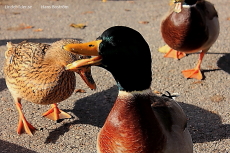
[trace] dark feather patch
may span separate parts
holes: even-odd
[[[160,97],[156,96],[152,96],[151,99],[153,103],[152,102],[152,106],[151,104],[153,110],[159,115],[160,119],[164,126],[168,131],[171,131],[172,123],[173,125],[170,109],[165,101],[171,100],[168,98]]]

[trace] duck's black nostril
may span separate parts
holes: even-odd
[[[94,47],[94,45],[90,44],[89,47]]]

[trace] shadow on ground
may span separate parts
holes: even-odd
[[[99,127],[102,127],[106,118],[108,115],[116,99],[118,92],[117,86],[114,85],[114,86],[107,90],[101,91],[103,92],[96,93],[90,96],[81,99],[75,102],[75,107],[71,110],[64,110],[62,111],[68,112],[72,112],[80,119],[69,123],[65,124],[60,127],[49,133],[49,135],[46,139],[45,143],[54,143],[58,140],[60,136],[69,131],[69,127],[72,125],[77,124],[87,124]]]
[[[7,88],[6,83],[4,78],[0,78],[0,91],[1,91]]]
[[[0,140],[0,152],[5,153],[10,153],[13,149],[14,153],[24,153],[22,152],[27,153],[36,153],[36,152],[25,148],[12,143],[7,142],[2,140]]]
[[[223,70],[224,71],[230,74],[230,53],[226,54],[224,56],[220,57],[218,61],[217,62],[217,66]]]
[[[112,107],[118,93],[117,87],[115,85],[109,89],[92,95],[84,98],[77,101],[73,110],[63,110],[66,111],[71,111],[80,119],[69,123],[65,124],[51,132],[47,138],[45,143],[54,143],[58,140],[60,136],[69,131],[70,125],[77,124],[87,124],[99,127],[102,127]],[[221,118],[219,115],[193,105],[188,104],[179,102],[179,103],[184,110],[189,119],[188,123],[188,127],[192,137],[194,143],[200,143],[220,140],[222,139],[226,139],[230,138],[230,124],[222,124]]]
[[[216,114],[196,106],[179,102],[180,106],[182,107],[186,114],[189,120],[188,121],[188,128],[192,137],[193,141],[193,143],[202,143],[206,142],[217,141],[222,139],[226,139],[230,138],[230,124],[222,124],[221,118],[220,116]]]
[[[29,42],[40,43],[52,43],[58,41],[62,39],[74,39],[80,41],[84,40],[83,39],[77,38],[40,38],[36,39],[34,38],[30,39],[26,38],[24,39],[14,39],[0,40],[0,46],[5,45],[8,43],[6,42],[19,43],[23,41],[26,40]]]

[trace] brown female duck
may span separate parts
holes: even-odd
[[[98,135],[97,142],[97,149],[98,153],[172,153],[193,153],[192,141],[189,133],[186,127],[187,119],[182,109],[177,103],[177,102],[168,98],[156,96],[152,92],[150,88],[152,78],[151,63],[152,61],[149,46],[140,33],[130,28],[121,26],[116,26],[110,28],[103,32],[101,36],[96,41],[80,44],[70,44],[63,47],[69,51],[85,55],[94,55],[94,58],[84,60],[80,60],[71,64],[67,65],[67,69],[71,69],[76,70],[82,66],[86,66],[97,65],[111,72],[117,83],[119,91],[118,96],[113,107],[108,116],[101,130]]]
[[[161,33],[163,39],[167,45],[159,49],[162,52],[167,52],[164,57],[170,57],[174,58],[179,59],[185,56],[185,53],[193,53],[201,51],[198,62],[197,66],[193,69],[186,70],[182,71],[183,75],[187,78],[195,78],[201,80],[203,77],[200,70],[201,63],[205,53],[207,53],[210,48],[216,40],[219,34],[219,25],[218,16],[217,12],[214,7],[210,2],[203,0],[172,0],[174,4],[167,15],[163,20],[161,24]]]
[[[26,119],[22,111],[21,99],[23,99],[33,103],[46,105],[51,104],[51,109],[42,115],[50,119],[55,120],[66,118],[70,118],[71,116],[61,110],[57,107],[57,103],[62,101],[70,97],[73,92],[75,88],[76,82],[75,74],[71,71],[65,70],[65,66],[70,63],[74,61],[78,60],[82,58],[89,58],[86,56],[82,56],[65,51],[62,46],[69,43],[79,43],[78,41],[70,39],[65,40],[61,40],[56,42],[51,45],[45,44],[28,42],[24,41],[18,44],[7,43],[7,50],[5,53],[6,61],[5,59],[4,71],[6,83],[8,88],[12,95],[18,111],[19,113],[19,121],[17,131],[18,134],[20,134],[24,131],[30,135],[31,135],[35,129]],[[91,72],[90,67],[86,68],[76,71],[88,85],[91,89],[95,89],[95,84],[91,76]]]

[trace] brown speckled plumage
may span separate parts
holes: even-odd
[[[6,60],[4,68],[4,72],[7,85],[13,97],[21,98],[34,103],[41,104],[50,104],[60,102],[68,98],[73,92],[75,88],[76,82],[75,76],[74,72],[64,70],[66,65],[81,58],[60,48],[63,44],[72,42],[79,43],[74,40],[61,40],[50,45],[38,43],[25,42],[25,41],[18,44],[14,44],[8,43],[8,49],[6,52]],[[55,56],[52,58],[53,54]]]
[[[7,43],[7,50],[5,53],[6,61],[5,59],[4,70],[5,78],[7,86],[13,97],[16,104],[20,103],[21,99],[38,104],[55,104],[64,100],[71,96],[75,88],[76,80],[74,72],[65,70],[65,66],[70,63],[83,58],[88,58],[88,56],[82,56],[72,53],[65,51],[62,46],[69,43],[79,43],[77,40],[67,39],[58,41],[50,45],[46,44],[28,42],[24,41],[18,44]]]

